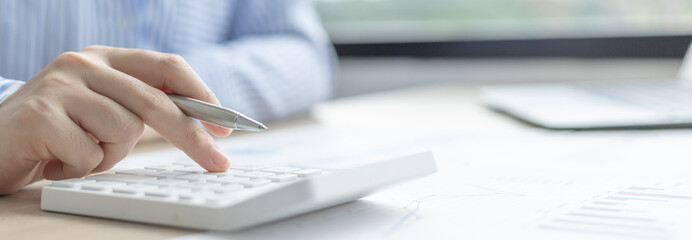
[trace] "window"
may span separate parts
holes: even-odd
[[[425,42],[471,40],[532,39],[586,37],[656,36],[692,34],[692,1],[686,0],[315,0],[317,8],[326,27],[335,43]]]

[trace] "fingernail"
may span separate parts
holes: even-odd
[[[211,159],[214,164],[218,166],[221,170],[225,171],[229,166],[229,159],[217,145],[215,145],[214,148],[215,149],[212,155]]]

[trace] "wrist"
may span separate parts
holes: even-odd
[[[5,79],[0,77],[0,104],[12,94],[22,87],[25,83],[21,81]]]

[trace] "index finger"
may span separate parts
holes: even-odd
[[[110,67],[134,77],[156,88],[165,88],[177,94],[197,99],[213,104],[220,105],[219,100],[211,90],[184,59],[178,55],[139,49],[116,48],[99,46],[92,46],[81,50],[88,54],[90,52],[101,53],[96,55]],[[209,123],[201,122],[209,131],[218,136],[226,136],[231,133],[231,129],[218,126]]]
[[[155,129],[166,140],[186,153],[192,159],[209,171],[225,171],[228,167],[228,159],[214,143],[214,139],[191,120],[161,91],[127,74],[108,67],[102,67],[97,71],[89,71],[85,73],[87,87],[92,90],[113,100],[141,118],[145,123]]]

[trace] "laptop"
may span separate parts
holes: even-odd
[[[692,45],[688,50],[675,79],[626,80],[608,81],[596,81],[573,83],[544,83],[489,86],[481,88],[481,96],[483,104],[490,108],[531,124],[552,129],[617,129],[640,128],[673,128],[692,127]]]

